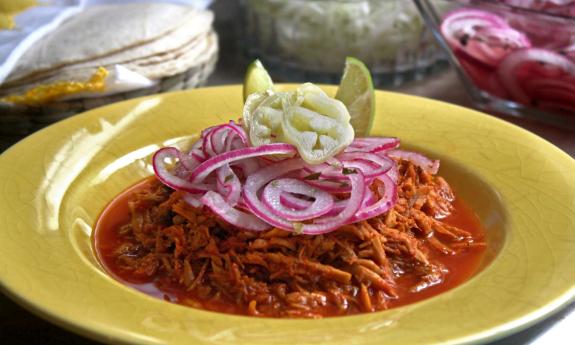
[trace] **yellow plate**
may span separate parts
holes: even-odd
[[[471,110],[425,99],[390,93],[376,92],[377,111],[372,134],[399,136],[405,145],[442,159],[441,173],[476,210],[488,231],[489,249],[481,272],[464,284],[439,296],[411,305],[379,313],[319,320],[279,320],[226,315],[179,306],[144,295],[113,280],[102,270],[92,251],[90,238],[94,224],[100,212],[115,195],[150,173],[150,155],[163,145],[183,144],[204,127],[241,117],[241,86],[204,89],[149,97],[120,103],[94,110],[59,123],[29,137],[5,152],[0,159],[0,283],[4,292],[41,316],[71,330],[103,341],[152,344],[300,344],[311,343],[350,344],[394,344],[460,343],[482,341],[511,333],[545,316],[573,299],[575,286],[575,160],[547,142],[515,126]],[[335,87],[326,87],[332,95]]]

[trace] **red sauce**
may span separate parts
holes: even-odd
[[[123,283],[149,295],[170,301],[195,307],[229,313],[245,314],[245,310],[233,304],[228,304],[220,302],[206,301],[181,288],[161,281],[145,280],[121,269],[115,262],[114,252],[123,242],[118,231],[121,226],[130,222],[130,214],[128,204],[132,194],[145,186],[151,180],[144,180],[128,189],[115,198],[106,208],[99,218],[93,236],[95,252],[102,265],[109,274]],[[388,301],[388,307],[395,307],[412,303],[431,297],[453,288],[472,277],[478,269],[485,250],[485,246],[472,247],[465,251],[453,256],[441,254],[429,246],[429,258],[444,265],[449,271],[444,280],[439,284],[427,287],[417,292],[410,291],[416,281],[405,276],[397,280],[397,290],[399,298]],[[477,216],[465,202],[458,198],[454,203],[454,209],[451,214],[442,221],[470,232],[474,238],[485,239],[485,233]],[[337,314],[323,309],[321,313],[327,316]]]
[[[436,295],[453,288],[472,277],[478,270],[485,251],[485,246],[475,247],[452,256],[442,254],[435,250],[429,250],[429,256],[430,260],[437,261],[443,264],[449,271],[442,283],[428,287],[416,293],[409,291],[414,282],[407,279],[403,280],[399,279],[398,290],[400,297],[389,302],[389,307],[394,307],[413,303]],[[485,232],[477,216],[469,206],[461,198],[457,198],[454,202],[454,209],[450,215],[441,220],[449,225],[458,227],[471,233],[474,238],[485,238]]]

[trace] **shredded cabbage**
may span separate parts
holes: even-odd
[[[248,22],[250,35],[257,35],[254,39],[264,52],[275,54],[284,59],[304,65],[304,69],[333,72],[341,71],[346,56],[354,56],[365,62],[375,72],[395,71],[411,68],[418,57],[420,48],[426,49],[431,46],[437,53],[430,35],[425,35],[425,25],[412,2],[403,0],[393,1],[372,0],[322,1],[247,0],[248,9],[254,22]],[[437,57],[426,54],[432,64]]]

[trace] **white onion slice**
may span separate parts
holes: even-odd
[[[153,167],[155,174],[162,183],[176,190],[180,190],[192,193],[199,193],[214,189],[214,186],[200,183],[193,183],[179,177],[171,173],[168,169],[165,161],[168,159],[176,161],[180,157],[180,152],[177,148],[171,147],[165,147],[156,152],[153,157]]]
[[[202,182],[209,174],[223,165],[249,158],[277,154],[283,154],[287,155],[296,153],[298,151],[291,144],[276,143],[254,147],[249,147],[242,149],[226,152],[211,158],[205,161],[193,171],[190,177],[190,181],[197,183]]]
[[[215,192],[209,191],[201,198],[202,203],[227,222],[239,228],[241,228],[256,231],[264,231],[270,229],[271,226],[252,214],[245,213],[234,208],[226,202],[222,196]]]
[[[302,160],[297,158],[282,161],[270,166],[264,168],[257,173],[252,175],[247,178],[244,189],[244,193],[245,201],[251,212],[266,222],[272,225],[285,230],[306,234],[319,234],[332,231],[347,223],[358,210],[362,202],[365,190],[365,183],[364,176],[359,172],[348,175],[351,186],[351,192],[346,206],[344,210],[336,216],[332,217],[321,217],[315,220],[313,224],[303,224],[289,221],[279,217],[268,210],[258,196],[258,192],[269,182],[289,172],[300,168],[303,164]]]
[[[264,205],[272,212],[278,216],[290,221],[301,221],[313,219],[328,213],[334,207],[334,201],[332,195],[320,189],[315,188],[300,180],[292,178],[281,178],[273,181],[265,186],[262,195]],[[312,201],[307,201],[306,207],[295,209],[284,206],[281,200],[283,194],[287,194],[291,195],[296,194],[315,199]],[[303,205],[303,202],[298,205]]]

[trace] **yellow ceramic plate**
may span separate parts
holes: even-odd
[[[543,317],[574,298],[575,285],[575,161],[547,142],[517,127],[474,111],[425,99],[377,91],[377,111],[372,134],[399,136],[405,145],[442,159],[442,173],[479,214],[489,234],[489,250],[481,272],[466,283],[446,293],[419,303],[379,313],[319,320],[279,320],[225,315],[175,305],[144,295],[113,280],[102,270],[92,251],[90,236],[99,213],[114,196],[143,177],[150,175],[150,155],[163,145],[183,144],[203,128],[239,117],[241,109],[241,86],[204,89],[150,97],[124,102],[94,110],[57,124],[35,134],[6,151],[0,158],[0,282],[3,290],[18,301],[45,318],[79,333],[105,341],[153,344],[303,344],[307,343],[354,344],[390,344],[465,343],[492,339],[517,330]]]

